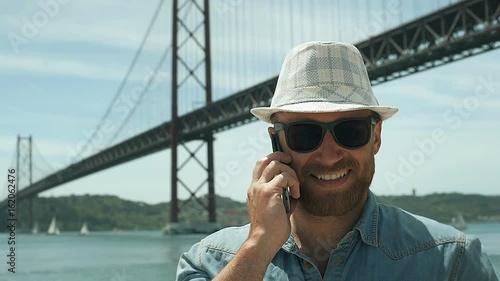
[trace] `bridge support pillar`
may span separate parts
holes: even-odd
[[[165,230],[168,233],[181,233],[189,231],[202,232],[212,232],[217,229],[216,216],[216,198],[215,194],[213,136],[212,132],[205,132],[197,137],[201,141],[201,145],[194,149],[188,146],[182,138],[182,125],[178,121],[178,104],[179,98],[184,99],[196,95],[204,94],[204,106],[212,102],[210,39],[209,6],[208,0],[203,1],[202,7],[197,0],[173,0],[172,61],[172,90],[170,140],[171,138],[171,195],[170,220]],[[194,208],[189,203],[193,201],[198,202],[204,209],[203,213],[207,215],[208,223],[195,222],[196,227],[185,221],[179,214],[183,208]],[[179,171],[185,167],[190,160],[195,160],[203,169],[206,174],[205,180],[195,188],[191,187],[193,179],[201,176],[198,174],[188,173],[188,177],[182,180]],[[190,198],[182,202],[178,201],[178,187],[179,183],[190,193]],[[179,163],[178,147],[184,147],[188,154],[187,158],[184,162]],[[198,191],[204,186],[208,186],[208,194],[205,198],[196,196]],[[206,161],[201,161],[200,154],[206,154]],[[206,152],[200,151],[202,146],[206,146]],[[203,27],[203,32],[196,32]]]
[[[17,180],[16,193],[20,190],[21,186],[31,186],[33,178],[32,177],[33,173],[32,152],[32,137],[22,137],[18,135],[16,149],[16,168]],[[20,222],[20,227],[32,229],[34,226],[34,216],[32,202],[32,197],[30,197],[28,203],[28,207],[27,218],[19,218],[20,211],[16,209],[16,216]]]

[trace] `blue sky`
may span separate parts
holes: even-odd
[[[76,152],[88,138],[110,104],[144,35],[158,2],[103,0],[97,1],[44,0],[40,1],[8,1],[0,12],[0,77],[2,108],[0,119],[0,167],[5,172],[12,162],[17,135],[32,135],[37,150],[35,156],[36,166],[46,170],[57,169],[80,159]],[[496,50],[374,87],[379,103],[398,107],[401,111],[383,125],[382,149],[376,157],[376,173],[372,186],[374,192],[380,194],[409,194],[414,187],[419,195],[440,192],[456,192],[486,194],[500,194],[498,179],[500,148],[497,141],[500,137],[500,78],[498,67],[500,52]],[[367,6],[366,1],[314,1],[295,2],[291,7],[288,1],[267,1],[211,0],[213,83],[214,99],[218,99],[277,75],[286,52],[297,43],[314,40],[330,40],[355,42],[450,3],[446,0],[420,3],[413,1],[373,1]],[[77,194],[113,194],[127,199],[155,203],[170,200],[170,149],[103,171],[45,192],[41,196]],[[255,122],[248,125],[220,133],[215,135],[216,193],[244,202],[255,160],[271,152],[265,123]],[[107,120],[110,130],[93,144],[85,156],[169,119],[170,66],[171,58],[169,54],[153,89],[145,94],[130,123],[111,141],[124,117],[124,112],[114,111]],[[137,89],[142,87],[171,41],[171,1],[166,1],[144,49],[115,108],[132,106]],[[200,106],[203,101],[193,81],[188,81],[179,103],[180,114]],[[194,162],[180,173],[194,186],[198,186],[200,168]],[[193,47],[183,51],[192,58],[198,53]],[[180,188],[180,198],[187,198],[187,193]],[[49,164],[42,163],[40,153]],[[36,170],[35,179],[43,174]],[[0,198],[7,194],[2,189]]]

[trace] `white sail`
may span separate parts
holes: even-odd
[[[467,229],[467,224],[461,213],[456,213],[458,214],[454,217],[452,217],[451,224],[454,227],[459,230],[463,230]]]
[[[88,235],[89,233],[88,226],[87,228],[87,223],[84,223],[82,226],[82,227],[80,231],[80,235]]]
[[[39,230],[38,222],[35,222],[35,223],[32,230],[32,234],[38,234]]]
[[[57,227],[56,223],[56,219],[57,218],[53,217],[48,229],[47,233],[51,235],[58,235],[60,232],[58,228]]]

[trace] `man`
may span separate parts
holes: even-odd
[[[251,221],[250,225],[224,229],[202,240],[181,256],[178,267],[177,280],[465,280],[497,280],[491,265],[478,240],[469,237],[449,226],[378,203],[369,189],[375,170],[374,155],[380,150],[382,122],[397,112],[396,108],[379,106],[373,93],[364,63],[358,50],[353,45],[333,42],[310,42],[298,46],[289,53],[284,62],[270,107],[255,108],[250,111],[258,118],[274,125],[267,130],[282,151],[272,153],[257,162],[248,192],[247,204]],[[286,212],[282,196],[287,187],[292,200],[290,213]]]

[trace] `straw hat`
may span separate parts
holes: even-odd
[[[270,107],[259,107],[251,109],[251,113],[262,121],[271,123],[271,115],[277,112],[313,113],[342,112],[368,109],[378,113],[382,120],[387,120],[399,110],[393,107],[379,106],[378,102],[373,93],[367,71],[360,53],[356,47],[350,44],[337,42],[308,42],[300,45],[291,50],[285,58]]]

